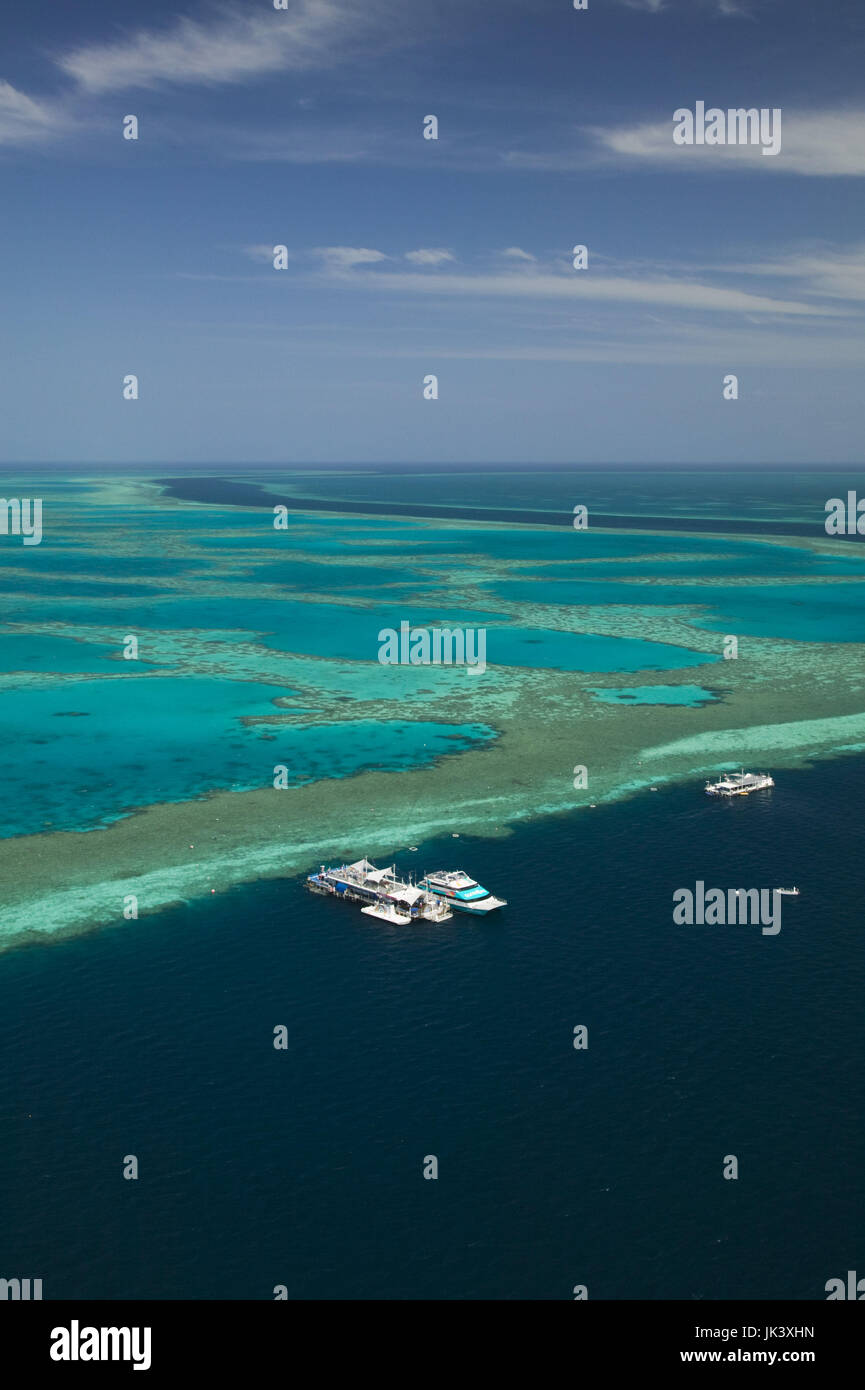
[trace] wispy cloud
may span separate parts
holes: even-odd
[[[58,109],[46,103],[34,100],[18,90],[5,80],[0,79],[0,144],[17,144],[52,137],[63,125],[63,118]]]
[[[793,250],[770,261],[730,261],[720,264],[669,263],[639,259],[617,262],[595,250],[589,270],[574,271],[565,256],[540,263],[531,252],[513,246],[497,254],[510,259],[513,265],[491,273],[487,257],[483,269],[470,267],[461,271],[441,271],[431,276],[425,270],[458,260],[453,250],[427,248],[392,254],[368,247],[332,246],[289,252],[298,261],[300,279],[309,284],[330,284],[352,289],[463,299],[481,299],[544,304],[544,314],[550,313],[556,300],[563,311],[581,301],[722,314],[738,314],[757,323],[773,318],[831,319],[857,317],[855,306],[841,307],[835,301],[865,299],[865,246]],[[732,274],[747,282],[784,277],[791,282],[784,296],[767,293],[767,287],[749,288],[728,283]],[[243,253],[265,264],[272,260],[271,246],[247,246]],[[319,263],[311,275],[301,267],[312,258]],[[421,269],[406,271],[398,266],[404,259]]]
[[[781,316],[826,317],[843,316],[843,311],[798,300],[783,299],[727,287],[710,285],[683,278],[641,278],[579,272],[570,275],[544,272],[497,274],[443,274],[432,277],[417,273],[388,270],[360,277],[345,276],[342,283],[385,292],[449,295],[465,298],[504,298],[514,300],[605,301],[716,312]],[[373,253],[376,259],[382,259],[381,253]]]
[[[765,160],[758,145],[675,146],[672,139],[672,110],[669,121],[644,123],[607,129],[595,127],[591,132],[599,149],[620,160],[673,167],[686,171],[740,170],[751,166],[783,172],[815,176],[865,176],[865,111],[857,110],[807,112],[788,110],[782,112],[783,147],[776,158]]]
[[[385,253],[371,248],[359,248],[343,246],[315,248],[315,254],[323,259],[328,267],[336,271],[344,271],[357,266],[374,264],[388,259]]]
[[[421,248],[416,250],[405,253],[405,259],[417,265],[426,266],[437,266],[446,262],[453,262],[456,258],[450,250]]]
[[[676,145],[673,141],[673,107],[668,118],[613,126],[595,126],[573,129],[569,146],[536,151],[512,149],[501,155],[502,166],[519,171],[572,172],[612,166],[624,169],[663,168],[671,171],[712,175],[760,171],[819,177],[842,176],[865,177],[865,109],[850,109],[805,111],[782,107],[780,152],[772,159],[763,158],[761,145]]]
[[[381,23],[389,7],[380,0],[358,6],[345,0],[293,0],[290,10],[278,11],[270,7],[226,5],[204,18],[183,16],[161,29],[143,28],[115,42],[87,44],[57,57],[58,66],[88,92],[95,93],[172,84],[212,84],[239,83],[256,76],[288,70],[305,71],[332,67],[349,53],[356,55],[358,43],[374,30],[382,42]]]
[[[49,100],[28,96],[0,78],[0,145],[24,144],[98,123],[93,101],[119,91],[177,86],[242,85],[280,72],[309,73],[338,68],[339,64],[377,55],[411,40],[412,27],[395,0],[365,0],[361,6],[349,0],[289,0],[289,10],[274,10],[267,0],[226,0],[158,26],[140,27],[110,41],[90,42],[53,54],[54,68],[67,79],[61,92]],[[222,141],[222,153],[230,158],[290,159],[297,163],[366,160],[370,155],[356,127],[344,125],[323,133],[306,122],[287,151],[285,133],[228,122]],[[207,122],[211,148],[220,142],[218,122]],[[190,125],[187,139],[193,143],[201,139],[201,128]],[[310,104],[309,97],[296,99],[297,108]]]
[[[865,244],[842,251],[835,251],[818,247],[808,250],[794,252],[769,262],[757,262],[747,267],[738,266],[729,268],[754,275],[788,278],[797,282],[798,292],[842,300],[865,300]]]

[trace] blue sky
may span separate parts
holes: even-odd
[[[0,21],[1,330],[0,445],[3,460],[137,463],[399,461],[859,462],[865,433],[865,7],[857,0],[591,0],[585,12],[563,0],[300,0],[186,5],[119,0],[9,7]],[[706,106],[781,108],[783,149],[774,159],[751,147],[678,148],[671,139],[673,110]],[[122,400],[122,378],[139,376],[140,399]],[[725,374],[739,376],[739,400],[722,400]],[[573,270],[570,249],[587,244],[589,269]],[[270,247],[288,246],[288,269],[273,270]],[[421,138],[425,115],[439,117],[439,140]],[[122,139],[122,118],[138,116],[139,140]],[[426,374],[439,376],[439,400],[422,399]]]

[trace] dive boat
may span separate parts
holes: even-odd
[[[507,905],[505,900],[499,899],[490,894],[487,890],[461,870],[429,872],[421,881],[421,888],[444,899],[450,907],[475,915],[482,915]]]
[[[768,774],[763,773],[759,774],[745,773],[743,769],[738,773],[725,773],[719,780],[714,783],[707,781],[705,785],[705,790],[708,795],[732,796],[746,795],[754,791],[775,786],[774,779]]]

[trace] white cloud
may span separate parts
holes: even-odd
[[[345,282],[386,291],[431,293],[470,297],[579,301],[601,301],[673,307],[679,309],[781,316],[830,317],[843,316],[843,311],[795,300],[780,299],[737,289],[718,287],[684,279],[662,278],[631,278],[582,272],[569,276],[547,272],[492,275],[446,274],[430,277],[410,272],[395,271],[376,274]],[[369,258],[382,259],[381,253],[369,253]]]
[[[20,92],[5,80],[0,79],[0,144],[14,144],[46,138],[54,135],[63,125],[63,118],[57,109],[35,100]]]
[[[505,257],[526,262],[535,262],[535,256],[528,252],[517,246],[512,246],[502,250],[500,254]]]
[[[386,254],[374,249],[338,246],[332,247],[315,248],[315,253],[324,259],[329,267],[336,270],[345,270],[357,265],[372,264],[388,259]]]
[[[821,248],[794,253],[771,262],[757,263],[747,268],[749,274],[791,278],[799,281],[799,291],[827,297],[848,300],[865,300],[865,244],[848,250],[833,252]]]
[[[445,249],[430,249],[423,248],[405,253],[405,258],[416,265],[431,266],[436,266],[445,262],[454,261],[455,257],[451,252]]]
[[[763,157],[760,145],[676,146],[672,140],[673,122],[671,110],[669,121],[645,123],[608,129],[594,127],[590,132],[603,152],[617,159],[664,165],[692,172],[754,168],[815,176],[865,176],[865,110],[807,112],[782,109],[782,138],[780,154],[771,158]]]
[[[87,90],[96,93],[171,83],[190,84],[237,83],[258,75],[285,70],[308,70],[333,66],[346,51],[356,55],[356,45],[366,30],[376,26],[382,15],[381,0],[360,7],[343,0],[293,0],[292,9],[282,12],[269,7],[232,4],[221,8],[215,21],[182,16],[163,29],[143,29],[113,42],[85,45],[56,58],[60,68]]]

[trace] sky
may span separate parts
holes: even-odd
[[[568,0],[284,0],[178,4],[159,0],[52,0],[2,9],[0,30],[0,462],[197,463],[859,463],[865,430],[865,5],[857,0],[592,0],[580,11]],[[673,113],[705,107],[781,110],[781,151],[767,157],[759,145],[676,145]],[[124,117],[138,118],[138,140],[123,139]],[[122,397],[127,375],[138,376],[138,400]],[[438,140],[424,139],[424,118],[437,116]],[[573,268],[574,246],[587,246],[587,268]],[[738,377],[738,399],[724,399],[725,377]],[[424,379],[438,378],[438,399],[424,398]],[[276,245],[287,248],[285,269],[272,265]]]

